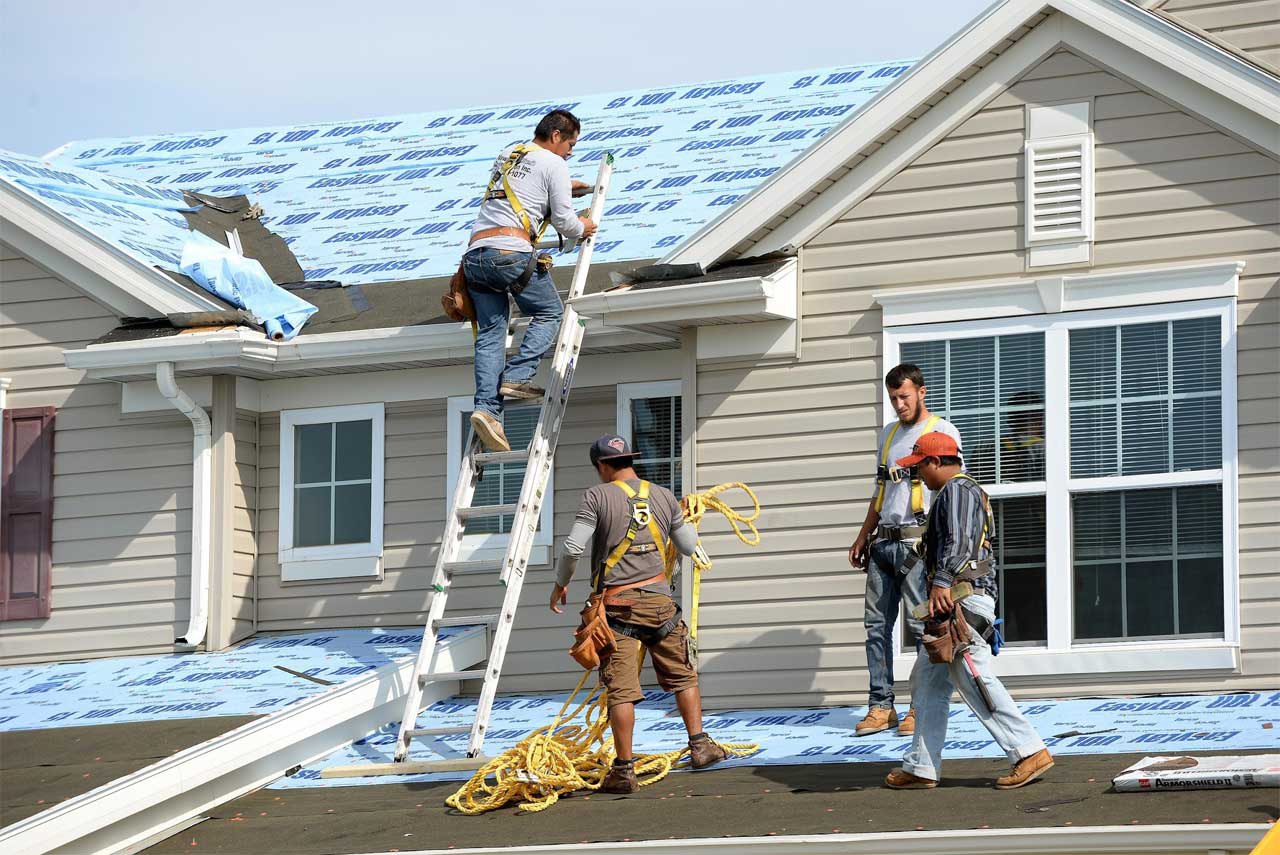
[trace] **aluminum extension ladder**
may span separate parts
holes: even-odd
[[[481,753],[518,605],[535,534],[585,330],[570,301],[584,293],[595,239],[587,238],[581,244],[555,348],[550,374],[533,437],[527,449],[486,453],[472,431],[461,465],[431,584],[433,591],[421,645],[407,690],[403,717],[399,727],[393,762],[324,770],[326,777],[415,773],[477,769],[489,760]],[[475,720],[470,726],[416,728],[425,686],[431,683],[483,679]],[[489,658],[483,669],[440,672],[432,670],[438,633],[442,627],[485,624],[492,628]],[[455,574],[497,572],[505,591],[500,613],[445,617],[451,584]],[[503,559],[458,561],[468,519],[514,514],[511,536]],[[515,504],[473,506],[470,502],[486,465],[527,462],[520,497]],[[413,738],[470,733],[466,758],[409,762],[407,758]],[[613,156],[606,153],[599,168],[589,217],[599,225],[613,168]]]

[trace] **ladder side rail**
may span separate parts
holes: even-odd
[[[432,575],[427,619],[424,625],[423,636],[411,678],[406,688],[405,709],[397,734],[395,762],[403,761],[408,754],[410,741],[408,732],[415,727],[424,690],[420,679],[433,665],[438,635],[437,623],[443,616],[447,603],[451,580],[445,570],[446,565],[456,557],[460,550],[464,533],[463,523],[453,509],[470,506],[476,484],[476,469],[472,457],[478,447],[478,440],[472,435],[463,456],[451,504],[446,515],[445,531],[438,550],[435,568]]]
[[[517,513],[500,579],[506,586],[501,618],[495,631],[468,748],[468,757],[474,757],[480,754],[522,590],[527,564],[540,518],[562,423],[585,331],[572,304],[566,306],[552,363],[551,375],[531,447]],[[569,301],[582,294],[585,288],[595,242],[593,237],[582,242],[568,295]],[[594,222],[600,224],[612,172],[612,156],[607,154],[599,169],[593,201],[589,215]]]

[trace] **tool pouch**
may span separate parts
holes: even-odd
[[[581,623],[575,634],[575,642],[568,654],[587,671],[599,667],[602,657],[613,651],[615,645],[613,633],[609,626],[605,610],[604,598],[603,594],[592,594],[581,614]]]
[[[454,321],[475,321],[476,317],[475,309],[468,291],[463,266],[461,262],[449,282],[449,291],[441,297],[442,308],[447,317]]]
[[[941,619],[926,619],[921,640],[931,662],[937,664],[949,664],[970,645],[970,630],[961,610],[956,608],[951,614]]]

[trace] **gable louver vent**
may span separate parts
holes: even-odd
[[[1026,145],[1026,159],[1027,239],[1029,243],[1046,241],[1087,240],[1091,237],[1093,192],[1092,183],[1092,135],[1041,141],[1029,141]]]

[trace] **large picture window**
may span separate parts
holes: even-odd
[[[991,494],[996,520],[994,544],[1000,568],[998,609],[1014,656],[1049,652],[1085,670],[1088,651],[1101,651],[1113,671],[1197,667],[1220,658],[1141,655],[1171,644],[1188,649],[1238,640],[1238,610],[1235,597],[1234,368],[1234,302],[1226,298],[1157,306],[1083,311],[987,321],[897,327],[886,330],[885,363],[916,362],[925,374],[930,409],[957,424],[968,469]]]
[[[284,411],[281,415],[280,468],[280,557],[283,581],[377,575],[382,550],[384,409],[381,403]]]

